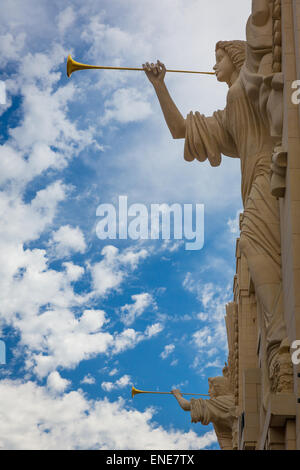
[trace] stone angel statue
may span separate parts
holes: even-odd
[[[231,450],[236,447],[233,431],[235,428],[234,424],[237,419],[235,409],[234,397],[230,387],[228,377],[224,375],[208,379],[209,385],[209,391],[210,399],[194,398],[190,400],[183,398],[180,390],[175,389],[171,392],[177,400],[181,408],[185,411],[190,411],[191,415],[191,421],[194,423],[200,422],[204,425],[213,424],[220,446],[222,450]]]
[[[143,64],[143,68],[156,93],[167,125],[174,139],[185,139],[184,158],[188,163],[196,159],[200,162],[208,160],[212,166],[220,166],[223,155],[232,158],[239,158],[241,170],[241,191],[244,209],[241,227],[240,248],[247,260],[256,295],[261,307],[266,334],[266,353],[271,389],[274,378],[274,372],[278,366],[278,353],[281,343],[286,336],[284,320],[281,269],[280,221],[278,200],[270,193],[270,171],[274,146],[274,140],[270,131],[270,125],[262,109],[262,104],[268,101],[264,97],[264,76],[271,71],[270,57],[272,45],[269,39],[271,8],[272,0],[253,0],[253,12],[247,24],[247,42],[238,40],[217,42],[215,50],[216,58],[214,69],[218,81],[227,83],[228,91],[225,109],[215,111],[212,116],[205,116],[199,112],[191,112],[184,118],[171,97],[165,83],[166,68],[162,62]]]

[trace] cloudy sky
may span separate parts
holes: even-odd
[[[189,414],[182,411],[172,396],[138,395],[132,401],[130,393],[132,385],[139,389],[168,391],[175,387],[187,392],[208,393],[207,377],[220,375],[227,356],[224,316],[226,303],[232,299],[232,283],[235,270],[235,241],[238,234],[237,218],[241,209],[239,160],[224,158],[220,167],[213,168],[207,163],[183,161],[183,140],[172,140],[151,86],[143,72],[82,71],[66,78],[66,59],[69,53],[80,62],[102,65],[140,67],[142,63],[159,59],[169,68],[210,71],[214,64],[214,50],[217,40],[245,39],[245,24],[251,8],[251,0],[64,0],[8,0],[0,4],[0,45],[1,69],[0,214],[0,339],[6,343],[6,364],[0,366],[0,449],[218,449],[212,426],[191,423]],[[128,205],[135,204],[203,204],[205,225],[203,249],[187,251],[183,240],[99,240],[96,230],[99,219],[96,213],[99,204],[113,204],[117,211],[119,195],[128,196]],[[183,116],[192,110],[208,115],[225,106],[226,86],[217,82],[214,76],[167,74],[166,83]]]

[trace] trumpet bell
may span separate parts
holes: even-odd
[[[84,65],[77,62],[73,60],[70,54],[69,53],[67,60],[67,76],[70,77],[73,72],[77,70],[80,70],[84,68]]]
[[[143,391],[136,389],[133,385],[131,393],[132,397],[133,399],[136,394],[144,393]]]
[[[68,55],[67,62],[67,76],[70,77],[72,73],[73,69],[72,71],[72,63],[73,61],[71,55]]]

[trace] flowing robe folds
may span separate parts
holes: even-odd
[[[267,358],[270,377],[274,366],[273,361],[281,341],[285,336],[285,328],[283,320],[283,305],[281,279],[281,258],[279,204],[275,197],[270,194],[270,167],[274,143],[270,135],[269,129],[261,114],[258,100],[250,99],[246,89],[248,71],[245,65],[241,69],[239,77],[230,88],[227,97],[226,109],[215,112],[212,116],[206,117],[197,112],[187,115],[184,157],[188,162],[196,159],[200,161],[209,160],[212,166],[218,166],[221,162],[221,154],[235,158],[240,158],[241,168],[241,188],[244,211],[241,228],[240,247],[247,259],[250,273],[255,287],[255,291],[262,308],[265,322],[267,345]]]
[[[193,423],[200,422],[204,425],[207,425],[212,422],[220,445],[223,450],[232,450],[232,428],[235,417],[235,407],[233,395],[224,395],[205,400],[201,398],[197,399],[192,398],[190,402],[191,404],[191,420]]]

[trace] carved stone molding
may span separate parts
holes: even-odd
[[[274,73],[282,72],[282,45],[281,22],[281,0],[273,0],[273,11],[272,15],[273,21],[273,56],[272,69]]]
[[[269,102],[270,127],[271,135],[278,138],[277,146],[274,149],[271,167],[271,193],[277,198],[284,197],[286,184],[285,181],[287,161],[287,153],[280,147],[281,143],[283,120],[283,89],[284,81],[282,71],[282,36],[281,13],[281,0],[273,0],[273,4],[272,19],[273,23],[272,34],[272,70],[274,74],[271,87],[272,91],[270,95]]]

